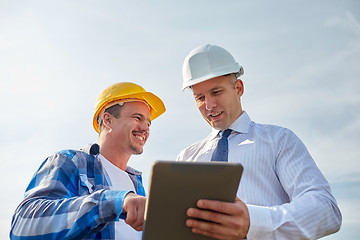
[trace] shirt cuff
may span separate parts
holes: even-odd
[[[249,212],[250,220],[250,225],[249,230],[247,235],[247,239],[251,240],[252,239],[267,239],[271,238],[272,226],[272,220],[270,212],[272,210],[268,207],[251,205],[248,204],[247,207]]]
[[[116,198],[115,203],[115,207],[118,214],[116,220],[117,221],[120,219],[118,218],[125,220],[127,216],[127,213],[123,213],[123,206],[124,200],[127,194],[133,191],[120,191]]]
[[[101,195],[99,210],[99,215],[102,222],[117,221],[120,219],[118,218],[125,219],[127,214],[123,213],[122,214],[123,209],[123,205],[124,199],[129,192],[132,192],[130,191],[124,191],[108,190],[104,190]]]

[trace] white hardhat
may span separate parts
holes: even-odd
[[[191,51],[184,61],[182,72],[183,78],[183,90],[196,84],[210,79],[228,74],[235,73],[237,77],[241,76],[244,72],[243,68],[238,64],[230,53],[226,50],[218,46],[214,45],[206,44],[208,45],[201,46]]]

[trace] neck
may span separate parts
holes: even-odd
[[[111,143],[107,143],[106,141],[102,141],[99,139],[98,143],[100,147],[100,154],[103,156],[114,165],[121,169],[121,170],[125,171],[127,167],[127,164],[130,158],[131,154],[128,154],[120,149],[118,149],[114,146],[111,145]]]

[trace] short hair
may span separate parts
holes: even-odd
[[[238,79],[237,75],[235,74],[237,73],[229,73],[231,74],[227,74],[223,76],[229,76],[232,78],[230,80],[234,88],[235,88],[235,84]]]
[[[116,118],[118,118],[120,115],[122,107],[125,104],[116,104],[114,105],[109,107],[104,110],[104,114],[106,112],[110,114]],[[98,120],[99,126],[99,131],[100,133],[101,129],[103,122],[103,113],[101,117],[100,115]]]

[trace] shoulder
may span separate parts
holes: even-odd
[[[92,164],[93,161],[94,163],[95,155],[90,154],[82,150],[66,149],[57,152],[47,158],[44,162],[41,167],[59,167],[68,169],[71,168],[83,168],[87,166],[88,164]]]
[[[259,139],[261,139],[266,142],[278,148],[282,148],[286,146],[300,145],[304,145],[303,144],[301,140],[293,131],[288,128],[276,125],[270,124],[261,124],[252,122],[251,125],[250,131],[250,135],[256,136]]]
[[[287,128],[272,124],[259,123],[252,120],[245,110],[244,113],[235,121],[231,127],[234,127],[234,130],[240,133],[244,133],[254,137],[275,137],[275,138],[282,135],[289,135],[293,134],[292,131]]]
[[[83,159],[91,158],[91,155],[87,153],[80,150],[66,149],[67,150],[63,150],[56,152],[53,156],[53,157],[63,159],[68,161],[69,160],[73,161],[75,162],[80,160]]]
[[[288,128],[272,124],[268,124],[256,123],[252,121],[250,125],[252,130],[263,135],[267,135],[276,136],[281,137],[279,136],[295,135],[292,130],[288,129]]]
[[[201,140],[192,144],[189,146],[183,149],[181,152],[190,152],[195,151],[203,146],[205,143],[206,142],[204,138],[203,140]]]
[[[212,137],[211,133],[210,135],[206,137],[206,138],[196,142],[185,148],[180,152],[178,156],[177,161],[183,161],[186,159],[190,159],[190,156],[193,156],[197,154],[200,150],[204,149],[206,145],[211,139],[211,135]]]
[[[63,156],[64,157],[72,160],[75,161],[79,159],[94,159],[95,157],[100,151],[99,145],[95,144],[91,144],[84,147],[79,150],[69,149],[63,150],[56,153],[55,155]]]

